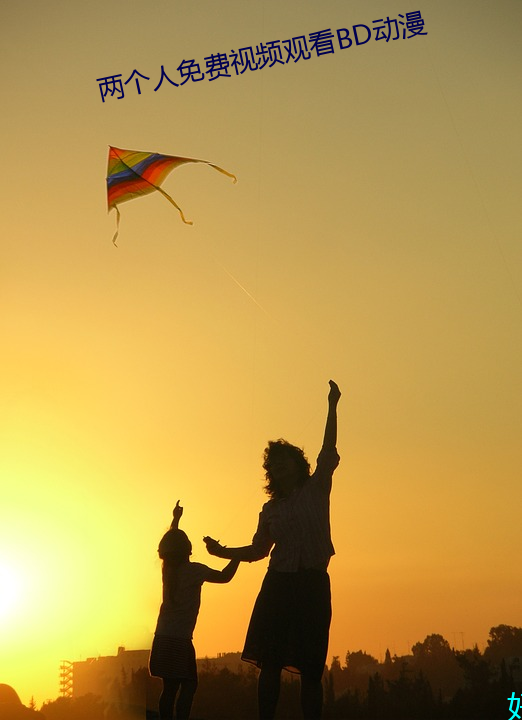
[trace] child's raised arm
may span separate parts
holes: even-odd
[[[178,500],[175,507],[173,511],[173,519],[171,525],[171,529],[178,529],[179,523],[180,520],[183,514],[183,507],[181,507],[179,503],[180,501]]]

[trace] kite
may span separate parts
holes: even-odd
[[[187,224],[193,223],[186,220],[181,208],[175,202],[160,186],[171,171],[186,163],[203,163],[232,178],[235,184],[238,180],[234,175],[214,164],[207,161],[190,158],[173,156],[147,152],[132,151],[109,147],[107,178],[107,189],[108,211],[114,208],[117,214],[117,221],[116,232],[113,238],[114,245],[119,234],[120,213],[118,205],[123,202],[157,191],[176,207],[180,214],[182,220]]]

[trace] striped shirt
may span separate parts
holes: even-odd
[[[316,471],[287,498],[269,500],[263,507],[259,517],[258,527],[252,542],[256,560],[270,555],[269,568],[282,572],[295,572],[300,569],[319,568],[326,569],[331,556],[335,553],[331,538],[329,505],[332,477],[340,459],[335,448],[328,450],[322,450],[318,457]]]
[[[159,635],[177,638],[192,639],[200,607],[201,595],[201,588],[211,570],[208,566],[200,563],[193,563],[189,561],[181,565],[173,571],[167,571],[167,576],[164,580],[163,587],[163,601],[161,605],[155,633]]]

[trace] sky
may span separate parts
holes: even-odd
[[[150,647],[162,595],[157,546],[178,498],[185,509],[182,525],[194,545],[193,560],[222,568],[223,562],[207,555],[201,538],[208,534],[231,546],[249,543],[264,501],[262,455],[267,440],[282,437],[304,448],[313,465],[321,445],[330,377],[340,385],[338,449],[341,457],[330,502],[335,555],[330,564],[334,609],[328,659],[361,649],[382,660],[386,649],[401,656],[430,633],[441,633],[455,648],[484,646],[492,625],[522,625],[522,580],[517,561],[521,509],[522,301],[520,90],[522,4],[517,0],[438,0],[407,6],[374,0],[205,0],[181,2],[22,0],[0,5],[3,166],[0,193],[0,681],[14,686],[25,704],[58,697],[59,663]],[[237,175],[237,185],[205,165],[187,165],[171,173],[163,186],[194,224],[189,227],[159,192],[122,205],[118,248],[112,244],[116,213],[107,213],[105,178],[108,146],[206,159]],[[250,613],[268,563],[243,564],[230,585],[205,586],[194,641],[198,656],[241,650]],[[279,40],[283,62],[225,77],[209,74],[211,57]],[[287,61],[282,41],[331,29],[333,51]],[[102,96],[98,79],[119,74],[123,83],[136,71],[148,78],[123,84],[124,94]],[[406,13],[420,11],[426,34],[402,37]],[[200,66],[199,82],[181,75],[189,60]],[[376,40],[377,26],[388,19],[391,37]],[[165,81],[156,91],[162,69],[178,87]],[[353,43],[341,50],[337,32]]]

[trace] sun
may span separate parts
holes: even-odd
[[[22,596],[23,583],[21,575],[17,570],[7,563],[0,559],[0,620],[8,618],[17,607]]]

